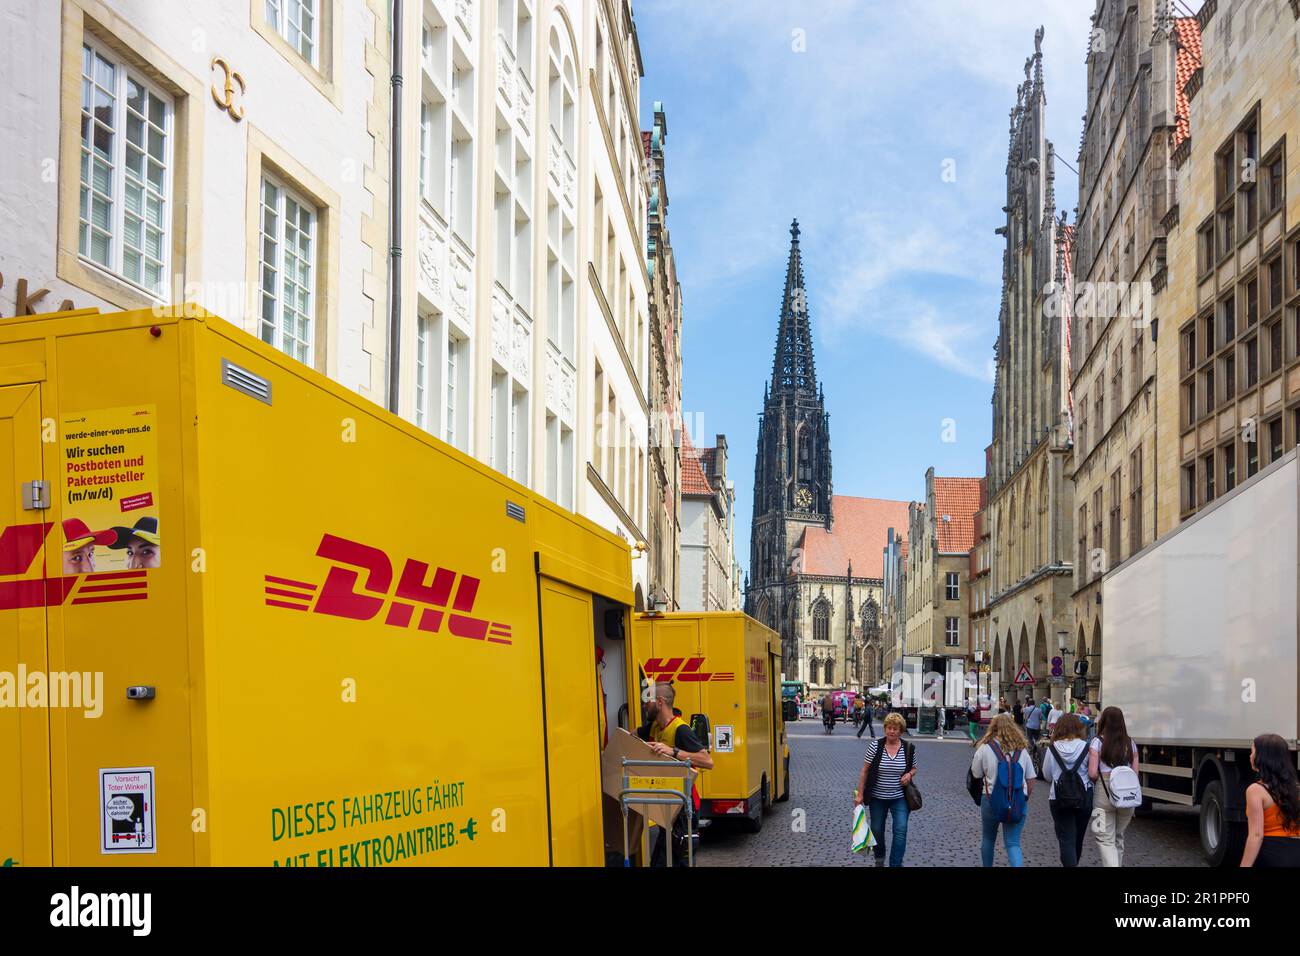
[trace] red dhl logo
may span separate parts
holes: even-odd
[[[38,569],[41,577],[20,577],[16,580],[0,580],[0,610],[10,610],[63,605],[71,595],[71,605],[96,604],[147,599],[147,571],[139,570],[46,577],[43,565]],[[29,575],[52,526],[51,522],[7,526],[0,535],[0,578]]]
[[[678,680],[685,682],[734,681],[734,672],[719,672],[713,673],[701,671],[706,659],[699,657],[690,658],[653,658],[646,661],[643,668],[647,678],[656,682],[671,682]]]
[[[762,682],[767,682],[766,663],[763,658],[757,657],[752,657],[748,659],[748,669],[747,680],[753,682]]]
[[[477,578],[442,567],[431,569],[427,563],[407,558],[394,590],[393,563],[385,551],[326,532],[315,555],[337,563],[330,567],[323,585],[265,574],[265,605],[361,621],[371,621],[388,605],[384,624],[405,629],[416,619],[418,630],[437,633],[446,619],[448,631],[454,636],[500,644],[512,644],[511,626],[471,615],[481,581]]]

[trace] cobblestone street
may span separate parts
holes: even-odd
[[[761,833],[749,835],[730,825],[714,825],[704,832],[700,866],[871,866],[871,853],[853,854],[849,851],[852,796],[868,739],[858,739],[853,724],[837,724],[834,734],[827,737],[819,721],[806,719],[787,725],[791,751],[791,797],[765,818]],[[905,866],[980,866],[980,814],[965,790],[964,781],[972,751],[964,735],[944,739],[909,737],[917,746],[918,783],[925,801],[922,809],[911,816]],[[1132,822],[1126,834],[1125,866],[1203,866],[1195,810],[1164,806]],[[1048,806],[1048,787],[1041,780],[1034,792],[1022,842],[1026,866],[1059,866],[1058,850]],[[1089,835],[1085,841],[1082,866],[1100,866],[1095,839]],[[994,865],[1004,866],[1008,863],[999,838]],[[802,833],[793,824],[802,809],[806,826]]]

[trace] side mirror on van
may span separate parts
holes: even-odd
[[[691,714],[690,725],[693,735],[705,745],[706,750],[712,750],[712,743],[710,723],[707,715],[700,713]]]

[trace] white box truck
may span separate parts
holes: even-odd
[[[907,655],[895,661],[891,678],[890,696],[893,709],[903,715],[909,727],[927,732],[933,732],[931,718],[937,718],[939,707],[952,711],[964,709],[967,696],[965,658],[936,655]],[[951,727],[951,712],[947,723]],[[974,694],[973,682],[969,693]]]
[[[1212,865],[1237,865],[1246,837],[1245,789],[1252,779],[1249,757],[1253,738],[1264,732],[1279,733],[1295,750],[1300,731],[1300,701],[1297,540],[1300,534],[1297,454],[1294,450],[1113,570],[1103,581],[1104,634],[1101,679],[1101,704],[1120,706],[1137,744],[1144,796],[1151,801],[1199,807],[1202,851]]]

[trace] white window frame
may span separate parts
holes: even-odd
[[[83,129],[89,129],[92,145],[94,127],[101,125],[94,115],[94,91],[101,90],[112,98],[111,156],[106,157],[87,144],[84,131],[79,138],[80,170],[77,247],[80,260],[91,267],[103,270],[162,301],[169,300],[172,234],[174,98],[127,66],[121,57],[86,33],[82,43],[82,96],[80,119]],[[142,238],[149,220],[146,214],[148,200],[155,197],[161,206],[154,229],[159,233],[159,257],[149,255],[143,237],[136,251],[143,259],[140,280],[126,275],[127,204],[128,88],[133,83],[149,97],[156,97],[163,105],[162,127],[143,115],[145,133],[156,129],[161,134],[161,193],[151,186],[147,172],[139,183],[144,204],[138,214]],[[110,203],[108,230],[94,225],[89,207],[98,194]],[[94,231],[106,235],[108,244],[108,262],[101,262],[91,256],[89,238]],[[93,173],[87,174],[97,161],[108,164],[109,194],[95,188]],[[112,68],[112,91],[101,86],[95,76],[95,67],[100,60]],[[158,265],[159,282],[152,287],[144,281],[144,267],[149,260]],[[142,154],[146,168],[152,158],[146,142]],[[87,52],[92,60],[90,76],[85,73]]]
[[[945,596],[946,600],[953,601],[960,600],[960,572],[945,572]]]
[[[318,65],[319,60],[320,6],[318,0],[265,0],[265,18],[267,23],[307,62],[315,69]],[[311,27],[309,33],[301,30],[302,11],[307,10],[311,17]],[[305,38],[309,46],[309,52],[303,52],[301,42],[295,43],[291,36],[291,27],[297,31],[300,39]],[[297,12],[297,18],[291,18],[291,12]]]
[[[415,425],[426,430],[429,419],[428,409],[429,393],[428,383],[430,334],[429,336],[429,317],[423,311],[417,314],[415,369]]]
[[[444,394],[444,440],[453,447],[462,448],[459,438],[457,396],[466,394],[467,390],[460,378],[467,370],[464,363],[468,340],[454,331],[447,321],[445,346],[446,352]]]
[[[956,617],[945,617],[945,646],[950,647],[955,647],[960,646],[960,618]]]
[[[317,299],[315,285],[319,274],[317,259],[319,243],[320,210],[317,205],[289,186],[281,179],[264,170],[259,190],[258,219],[259,237],[258,308],[259,337],[268,344],[308,365],[314,365]],[[284,265],[286,208],[289,201],[310,213],[309,255],[307,283],[294,283],[305,288],[307,295],[307,333],[304,341],[295,333],[292,343],[301,347],[296,350],[286,346],[284,327],[284,297],[285,271]],[[276,274],[276,287],[272,297],[276,305],[271,340],[267,338],[265,303],[268,292],[265,286],[267,263],[265,256],[267,238],[271,238],[276,242],[277,262],[271,265]],[[269,184],[276,192],[276,212],[277,236],[269,237],[266,231],[266,189]]]

